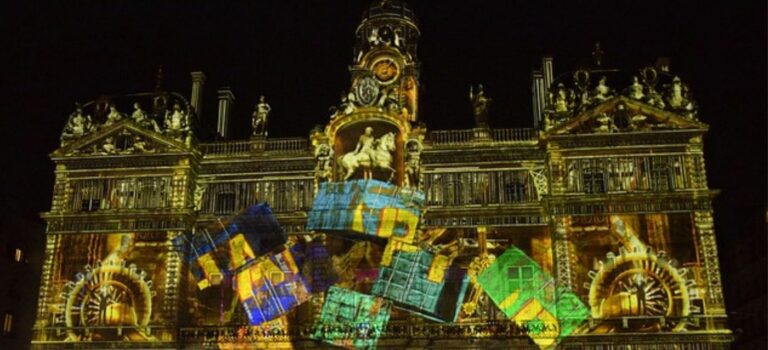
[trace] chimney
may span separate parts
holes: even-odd
[[[544,87],[545,92],[548,92],[553,82],[553,58],[550,56],[544,56],[542,59],[542,72]]]
[[[543,119],[543,114],[546,102],[546,92],[544,88],[544,80],[543,75],[541,71],[532,71],[532,99],[533,122],[534,128],[539,129],[541,122]]]
[[[201,71],[190,72],[192,79],[191,104],[197,116],[198,120],[201,120],[202,116],[202,92],[206,79],[205,74]]]
[[[218,98],[219,102],[218,111],[217,134],[222,138],[226,138],[228,129],[230,116],[233,106],[235,99],[235,97],[229,87],[223,87],[218,89]]]

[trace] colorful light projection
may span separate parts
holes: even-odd
[[[485,270],[477,276],[477,282],[496,305],[512,320],[526,329],[528,334],[541,349],[553,349],[565,337],[569,335],[590,316],[590,312],[573,292],[556,285],[554,278],[548,274],[532,259],[521,250],[513,246],[508,249]]]
[[[343,234],[351,232],[356,235],[364,235],[385,238],[390,238],[412,243],[415,237],[416,229],[424,202],[424,196],[422,192],[406,188],[399,188],[391,184],[376,180],[351,180],[346,182],[330,183],[322,183],[316,196],[312,208],[308,214],[307,229],[325,232],[336,232]]]
[[[287,236],[274,217],[271,210],[267,204],[262,203],[250,207],[240,214],[227,221],[218,221],[212,234],[207,230],[199,231],[193,234],[175,237],[173,244],[182,249],[189,246],[190,250],[188,258],[191,273],[197,278],[199,289],[204,289],[210,286],[219,285],[225,277],[231,277],[235,270],[251,262],[257,257],[267,253],[278,247],[286,242]]]
[[[441,322],[452,322],[456,320],[468,286],[468,279],[464,271],[448,269],[456,255],[454,251],[448,254],[439,254],[441,249],[433,247],[421,247],[397,241],[390,241],[386,246],[382,259],[378,277],[373,286],[372,294],[383,297],[393,301],[396,307],[416,313],[429,319]]]
[[[391,308],[391,303],[384,299],[333,286],[326,293],[326,299],[320,314],[313,328],[311,338],[323,341],[330,344],[350,349],[374,349],[378,340],[384,331],[389,320]]]
[[[172,336],[167,331],[153,326],[165,322],[161,313],[156,315],[157,302],[165,296],[162,286],[167,272],[163,268],[166,232],[147,233],[125,233],[61,236],[61,247],[71,254],[61,255],[61,269],[52,279],[53,285],[59,287],[59,297],[47,310],[52,318],[52,325],[62,328],[66,332],[57,331],[52,339],[71,342],[99,341],[118,341],[152,342]]]
[[[308,286],[298,267],[299,262],[295,257],[300,249],[298,245],[288,244],[281,252],[262,256],[251,264],[239,270],[234,279],[234,287],[249,319],[250,325],[258,325],[283,315],[293,308],[308,300],[310,295]]]

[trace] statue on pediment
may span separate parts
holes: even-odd
[[[62,144],[67,141],[80,138],[90,132],[94,129],[93,123],[90,115],[84,115],[83,108],[80,104],[76,104],[75,111],[70,114],[69,118],[61,137]]]
[[[575,108],[576,95],[574,91],[565,87],[564,83],[558,83],[555,89],[548,94],[548,113],[553,115],[550,121],[553,126],[568,118]]]
[[[599,81],[593,92],[593,100],[598,103],[602,102],[613,97],[611,89],[607,84],[607,78],[604,76],[602,76]]]
[[[144,111],[139,103],[135,102],[133,105],[134,110],[131,115],[131,117],[134,123],[139,126],[146,129],[152,130],[156,132],[160,132],[160,129],[156,121],[149,118],[148,114]]]
[[[641,100],[644,99],[645,95],[643,91],[643,87],[640,83],[637,76],[633,76],[633,82],[628,89],[628,96],[633,99],[637,100]]]
[[[123,116],[117,109],[117,108],[114,104],[110,104],[108,108],[109,110],[105,123],[103,125],[104,127],[109,126],[118,122],[122,120]]]
[[[488,112],[492,99],[485,96],[484,88],[482,84],[479,84],[475,92],[474,87],[470,86],[469,98],[472,104],[476,127],[488,127]]]
[[[696,107],[690,96],[689,89],[687,85],[683,83],[679,77],[675,76],[673,79],[671,84],[667,87],[666,98],[667,102],[672,110],[682,113],[685,117],[691,118],[695,118]]]
[[[255,107],[254,111],[252,115],[252,136],[267,136],[267,128],[268,116],[271,111],[271,106],[265,102],[265,97],[262,95],[259,100],[259,102]]]
[[[188,122],[186,113],[182,109],[180,103],[174,103],[172,111],[166,111],[165,122],[166,132],[175,133],[189,130],[188,129]]]

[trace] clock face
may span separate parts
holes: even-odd
[[[393,82],[397,77],[399,73],[399,68],[396,62],[389,58],[385,58],[375,62],[372,66],[372,71],[374,75],[381,83],[385,84]]]

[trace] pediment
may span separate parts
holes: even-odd
[[[95,156],[171,153],[189,152],[188,146],[175,139],[141,127],[127,119],[108,126],[104,126],[76,140],[71,141],[55,151],[50,155],[69,157]]]
[[[687,118],[678,114],[651,106],[640,101],[623,96],[619,96],[608,100],[590,109],[583,112],[575,117],[560,124],[547,131],[547,135],[592,134],[622,133],[631,132],[649,132],[660,130],[708,129],[708,125],[697,120]]]

